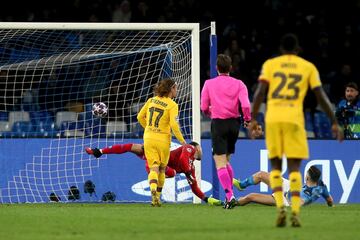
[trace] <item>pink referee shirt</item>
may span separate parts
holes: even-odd
[[[240,80],[234,78],[227,75],[222,74],[212,79],[207,80],[204,85],[201,94],[201,111],[213,119],[222,119],[237,118],[240,116],[239,109],[239,105],[241,102],[242,113],[243,111],[245,121],[251,121],[250,102],[248,96],[248,91],[246,85]]]

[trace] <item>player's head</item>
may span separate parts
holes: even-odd
[[[306,179],[307,180],[311,181],[312,182],[317,183],[319,180],[321,175],[321,171],[316,167],[315,166],[311,166],[308,170],[307,172]]]
[[[220,74],[223,73],[229,73],[231,69],[232,65],[232,61],[230,57],[224,54],[219,54],[217,58],[217,70]]]
[[[175,81],[169,78],[167,78],[158,82],[154,89],[155,95],[161,97],[168,97],[172,98],[176,97],[177,93],[177,85]]]
[[[290,53],[297,54],[300,48],[299,45],[298,39],[296,35],[291,33],[287,33],[289,34],[285,34],[281,39],[280,44],[280,50],[283,54]]]
[[[196,142],[193,141],[189,143],[191,145],[195,147],[196,151],[195,155],[194,156],[196,160],[201,160],[202,158],[202,150],[201,145]]]
[[[358,85],[354,82],[349,82],[346,86],[345,93],[345,97],[347,101],[352,102],[356,100],[359,96],[359,90]]]

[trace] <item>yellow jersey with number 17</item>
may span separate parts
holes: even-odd
[[[309,85],[311,89],[321,86],[321,83],[318,71],[312,63],[296,55],[289,54],[287,55],[283,55],[268,60],[264,63],[259,77],[259,81],[264,81],[269,84],[267,98],[267,105],[265,121],[268,122],[289,122],[298,124],[304,126],[303,104]]]
[[[171,129],[175,136],[179,141],[181,143],[185,142],[183,137],[177,120],[178,116],[178,104],[168,97],[160,97],[156,96],[149,99],[139,112],[137,118],[139,122],[145,129],[144,135],[144,139],[150,139],[156,141],[160,141],[165,142],[170,144],[171,138]]]

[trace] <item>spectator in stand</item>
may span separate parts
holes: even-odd
[[[340,124],[344,127],[344,133],[346,139],[360,139],[360,109],[359,90],[358,86],[355,82],[351,82],[346,85],[345,92],[345,99],[341,100],[338,105],[336,111],[336,115]]]
[[[127,0],[123,0],[121,3],[116,5],[116,9],[114,11],[112,15],[112,22],[122,22],[127,23],[125,22],[130,22],[132,15],[131,9],[130,6],[130,2]]]

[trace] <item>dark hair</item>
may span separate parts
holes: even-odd
[[[358,85],[354,82],[349,82],[348,85],[347,83],[345,87],[348,88],[349,87],[350,88],[357,89],[355,90],[359,91]]]
[[[217,58],[217,68],[220,73],[229,73],[231,68],[232,62],[231,58],[228,56],[224,54],[219,54]]]
[[[199,146],[199,144],[197,142],[193,141],[188,144],[191,145],[195,147]]]
[[[295,52],[299,50],[299,46],[298,39],[296,35],[291,33],[287,33],[289,34],[286,34],[282,37],[280,42],[280,46],[283,51],[290,52]]]
[[[311,166],[308,170],[309,177],[310,177],[313,182],[318,182],[320,178],[321,174],[321,172],[317,167],[313,166]]]
[[[164,79],[158,82],[154,89],[155,95],[161,97],[167,96],[171,91],[171,89],[176,83],[175,81],[169,78],[165,79]]]

